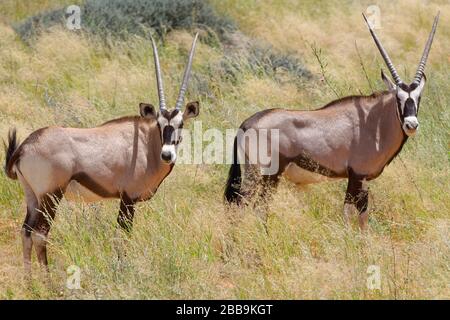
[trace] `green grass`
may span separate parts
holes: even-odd
[[[25,214],[21,186],[0,173],[0,299],[39,298],[59,299],[114,298],[237,298],[418,299],[449,298],[450,161],[449,156],[450,112],[449,75],[449,5],[441,0],[425,6],[417,0],[410,15],[404,16],[409,1],[380,1],[383,27],[378,33],[403,77],[408,80],[414,72],[436,10],[441,9],[441,21],[426,69],[428,79],[419,114],[420,131],[417,137],[409,139],[400,155],[370,187],[370,233],[364,237],[356,228],[346,229],[340,221],[346,182],[327,183],[300,190],[287,182],[282,183],[271,204],[267,234],[253,211],[224,207],[222,194],[228,168],[224,165],[177,165],[152,200],[138,205],[133,232],[130,238],[116,228],[118,203],[114,201],[92,204],[62,202],[51,231],[49,248],[51,284],[46,283],[35,261],[32,287],[27,287],[23,281],[20,230]],[[271,107],[310,109],[319,107],[335,98],[333,90],[323,81],[319,64],[310,47],[315,46],[321,50],[330,84],[341,95],[364,93],[384,89],[379,73],[383,64],[359,14],[371,3],[316,1],[232,1],[210,1],[215,11],[234,20],[237,26],[249,39],[269,45],[282,55],[288,53],[311,71],[313,77],[301,79],[280,69],[274,74],[254,72],[246,59],[240,60],[237,77],[228,77],[223,65],[226,49],[204,40],[199,44],[194,63],[194,73],[187,100],[200,99],[203,128],[234,128],[254,112]],[[106,45],[94,41],[90,35],[73,33],[60,28],[52,28],[29,45],[23,44],[10,25],[41,11],[61,7],[68,2],[38,0],[29,6],[20,1],[3,1],[0,6],[0,136],[5,137],[10,126],[17,126],[21,138],[38,128],[50,125],[89,127],[123,115],[137,114],[139,102],[157,103],[150,42],[135,35]],[[192,32],[177,30],[168,33],[160,53],[168,101],[173,103],[179,87],[187,52],[192,40]],[[81,290],[65,289],[66,270],[71,264],[81,267]],[[381,272],[381,290],[369,290],[366,286],[368,265],[379,265]],[[355,46],[355,40],[370,82],[364,76]],[[412,32],[409,24],[418,25]]]

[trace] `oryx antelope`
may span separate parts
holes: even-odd
[[[276,186],[282,174],[295,183],[301,185],[319,182],[327,179],[346,178],[348,182],[344,204],[344,219],[348,223],[349,215],[355,206],[358,211],[360,228],[365,230],[368,220],[368,193],[366,182],[376,178],[401,150],[408,137],[415,134],[419,125],[417,117],[422,93],[426,81],[424,70],[439,18],[439,12],[435,19],[413,81],[410,85],[403,82],[373,29],[364,17],[374,40],[395,82],[394,84],[381,70],[381,76],[389,90],[366,96],[350,96],[334,101],[319,109],[311,111],[303,111],[279,109],[271,109],[258,112],[243,122],[240,128],[242,132],[278,129],[279,140],[276,153],[270,157],[278,157],[279,165],[276,173],[265,175],[260,172],[265,167],[260,162],[249,164],[251,147],[238,134],[234,142],[233,159],[224,196],[228,202],[243,203],[242,199],[257,195],[266,201],[271,188]],[[242,181],[240,163],[244,163],[244,181]],[[271,140],[267,139],[264,143],[271,144]],[[261,148],[260,140],[257,148]]]
[[[6,152],[5,172],[10,179],[18,179],[22,186],[26,197],[27,211],[22,230],[23,256],[26,270],[31,272],[31,252],[34,245],[39,263],[47,267],[47,239],[58,201],[64,196],[69,199],[83,199],[88,202],[112,198],[120,198],[120,208],[117,220],[120,226],[126,230],[131,230],[135,203],[150,199],[173,168],[177,154],[177,148],[181,140],[181,129],[185,120],[195,117],[199,114],[199,102],[189,102],[182,113],[182,106],[187,88],[198,34],[194,39],[174,110],[169,110],[166,106],[161,72],[157,48],[153,39],[152,43],[159,99],[159,113],[152,104],[140,103],[140,116],[133,116],[116,119],[94,128],[75,128],[49,127],[40,129],[30,134],[19,147],[15,129],[10,130]]]

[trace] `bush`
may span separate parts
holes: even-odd
[[[207,2],[200,0],[87,0],[81,7],[82,28],[86,31],[104,38],[111,36],[117,38],[125,38],[130,34],[142,36],[148,35],[148,29],[152,29],[161,37],[174,29],[188,29],[197,28],[204,29],[208,34],[215,33],[219,38],[223,38],[225,32],[235,30],[234,23],[229,19],[218,16]],[[40,32],[53,26],[65,23],[65,12],[62,8],[52,11],[43,13],[29,18],[15,26],[16,31],[24,41],[29,41]]]
[[[126,40],[129,35],[136,35],[148,38],[150,28],[162,38],[169,32],[176,29],[201,29],[205,31],[200,40],[212,46],[222,47],[225,53],[221,63],[216,69],[223,77],[235,83],[242,72],[246,71],[257,75],[274,77],[277,81],[281,79],[281,74],[286,73],[295,80],[302,78],[310,79],[311,75],[298,58],[292,55],[280,52],[269,45],[252,39],[239,32],[232,20],[218,15],[207,1],[199,0],[86,0],[81,8],[82,29],[86,32],[106,41],[113,39]],[[42,13],[27,19],[15,27],[16,31],[25,42],[29,42],[41,32],[55,25],[63,25],[65,21],[65,12],[63,8],[56,10]],[[202,92],[207,90],[206,80],[198,81]]]
[[[232,50],[229,54],[225,55],[221,63],[221,68],[223,72],[222,76],[234,82],[238,81],[238,75],[244,70],[260,76],[268,76],[280,81],[284,78],[283,75],[286,74],[292,79],[296,80],[301,79],[312,79],[312,74],[303,64],[298,57],[291,54],[281,52],[272,46],[266,43],[249,39],[244,36],[244,45],[238,45],[239,50]]]
[[[298,78],[305,77],[309,79],[311,77],[311,73],[307,70],[299,59],[292,54],[280,52],[269,45],[261,43],[253,43],[249,48],[248,62],[249,66],[255,70],[253,71],[262,70],[267,75],[272,76],[276,76],[278,72],[287,72],[292,76]]]

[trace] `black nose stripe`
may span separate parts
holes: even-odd
[[[175,130],[173,126],[169,125],[163,128],[163,143],[166,144],[173,144],[173,142],[175,135]]]
[[[416,109],[414,101],[412,98],[408,98],[405,102],[403,113],[403,117],[414,116],[416,116]]]
[[[173,126],[169,125],[163,128],[163,132],[162,136],[163,144],[167,144],[168,145],[172,144],[178,145],[181,141],[181,132],[180,132],[183,126],[181,123],[178,129],[178,136],[176,130]]]

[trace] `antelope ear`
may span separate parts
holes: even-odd
[[[155,107],[151,104],[144,103],[140,103],[139,106],[140,110],[140,114],[142,117],[152,119],[152,118],[155,119],[157,118],[157,113]]]
[[[385,74],[381,68],[381,77],[383,81],[387,87],[389,91],[391,91],[395,90],[396,86],[395,85]]]
[[[183,116],[184,119],[193,118],[198,116],[199,112],[199,102],[197,101],[193,102],[190,102],[186,105],[185,110]]]

